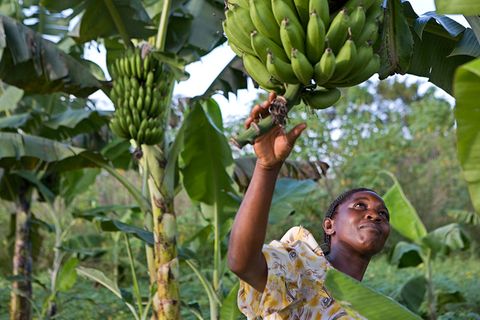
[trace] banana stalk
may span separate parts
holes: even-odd
[[[31,218],[30,203],[27,199],[31,197],[31,192],[29,196],[20,196],[17,204],[16,213],[16,224],[15,241],[13,263],[13,275],[22,278],[12,282],[12,287],[10,305],[10,320],[32,319],[32,307],[31,300],[32,294],[31,277],[32,263],[30,243],[30,230],[29,226]]]
[[[154,315],[154,319],[161,319],[170,320],[179,319],[180,315],[180,303],[178,279],[179,277],[179,264],[177,255],[176,244],[177,233],[176,228],[176,218],[174,210],[173,195],[169,194],[166,188],[162,187],[162,183],[164,175],[164,154],[161,149],[161,145],[152,146],[142,145],[142,149],[143,155],[141,165],[144,166],[149,174],[148,183],[152,206],[153,233],[154,235],[154,254],[155,274],[154,276],[157,288],[153,303]]]
[[[275,121],[271,115],[268,116],[260,121],[255,125],[250,126],[250,128],[243,131],[238,136],[231,139],[231,142],[237,146],[237,147],[241,148],[247,144],[253,144],[256,138],[266,133],[276,125]],[[284,103],[287,109],[287,112],[294,106],[300,102],[300,96],[303,86],[296,84],[298,85],[288,85],[285,94],[281,97],[277,97],[276,101],[279,103]]]

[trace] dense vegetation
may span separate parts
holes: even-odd
[[[386,170],[396,175],[406,194],[429,230],[458,220],[458,212],[472,212],[465,182],[461,179],[459,164],[452,155],[455,149],[454,125],[450,104],[445,100],[437,97],[438,93],[433,87],[420,94],[419,83],[393,82],[369,83],[347,90],[337,108],[312,113],[301,106],[297,107],[293,117],[307,121],[308,127],[291,159],[323,160],[330,165],[326,175],[313,184],[302,197],[290,196],[291,210],[286,211],[274,204],[272,214],[275,223],[270,226],[268,239],[278,238],[290,225],[301,224],[313,231],[319,241],[323,212],[334,195],[347,188],[361,185],[375,188],[381,193],[385,193],[392,183],[389,177],[379,171]],[[69,257],[76,257],[80,265],[99,269],[129,292],[133,290],[126,249],[119,232],[106,232],[99,220],[92,222],[79,217],[82,211],[97,207],[116,205],[118,210],[105,211],[105,216],[140,227],[144,219],[136,207],[132,210],[122,206],[133,206],[135,201],[117,181],[104,172],[97,176],[96,182],[67,206],[58,200],[54,206],[63,226],[69,226],[61,245]],[[478,298],[474,292],[480,285],[476,265],[480,260],[478,254],[478,226],[464,224],[472,240],[470,248],[450,255],[440,255],[433,262],[435,288],[444,298],[439,294],[437,310],[442,319],[474,319],[480,314]],[[104,288],[79,277],[67,280],[71,282],[58,296],[58,319],[72,319],[80,317],[97,318],[128,319],[130,315],[127,308]],[[212,235],[204,230],[209,224],[198,203],[191,201],[185,192],[180,192],[175,199],[179,223],[179,243],[181,250],[193,254],[199,268],[207,277],[211,277]],[[45,202],[35,201],[31,209],[35,216],[34,231],[34,302],[38,313],[45,312],[49,283],[48,271],[53,261],[55,241],[49,207]],[[394,232],[385,251],[370,267],[365,278],[365,283],[385,294],[401,300],[399,292],[404,281],[423,273],[424,265],[400,269],[389,263],[389,254],[396,242],[404,238]],[[182,312],[187,320],[195,318],[186,306],[208,316],[208,301],[198,280],[187,265],[181,264],[181,279]],[[6,235],[2,240],[2,289],[0,296],[2,305],[8,305],[11,268],[10,260],[13,244],[11,205],[2,201],[0,232]],[[145,250],[140,240],[132,238],[131,243],[141,290],[146,293],[148,283]],[[223,290],[228,290],[238,280],[227,271],[223,277]],[[128,170],[123,173],[138,186],[142,181],[134,171]],[[241,119],[236,119],[227,125],[234,132],[241,124]],[[244,151],[236,157],[249,157],[249,151]],[[7,317],[7,309],[2,309],[1,317]],[[425,306],[416,312],[427,314]],[[225,238],[221,247],[225,250],[226,242]]]

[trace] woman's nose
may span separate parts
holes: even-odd
[[[372,220],[376,222],[380,222],[381,221],[381,217],[380,216],[377,212],[376,210],[368,210],[367,213],[367,219]]]

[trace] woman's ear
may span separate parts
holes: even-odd
[[[323,228],[326,235],[332,235],[335,233],[334,226],[334,220],[330,218],[326,218],[323,222]]]

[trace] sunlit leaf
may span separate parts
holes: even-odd
[[[480,132],[479,128],[480,118],[480,105],[478,102],[478,89],[480,85],[480,59],[477,59],[457,69],[455,76],[454,91],[456,100],[455,115],[457,126],[457,155],[463,171],[463,177],[467,182],[471,200],[477,213],[480,214]]]
[[[224,320],[237,320],[240,315],[241,317],[241,313],[238,308],[237,303],[237,296],[239,288],[239,282],[237,282],[231,289],[229,293],[222,302],[222,305],[220,311],[220,319]]]
[[[480,14],[480,3],[476,0],[435,0],[435,3],[437,11],[442,14],[458,14],[471,15]]]
[[[394,182],[393,186],[391,187],[383,197],[385,203],[390,213],[390,225],[403,236],[414,242],[419,242],[427,233],[426,229],[418,215],[417,212],[405,195],[397,179],[392,174],[388,174]]]
[[[407,320],[414,319],[418,320],[422,319],[389,297],[383,295],[365,286],[356,280],[334,269],[330,269],[327,273],[325,285],[336,301],[346,308],[353,309],[366,318],[370,320],[384,320],[387,314],[389,320]]]
[[[442,252],[446,252],[458,250],[463,250],[469,247],[470,242],[469,238],[463,229],[457,224],[453,223],[438,228],[428,233],[428,234],[423,241],[432,249],[434,253]]]
[[[72,257],[66,261],[61,267],[57,276],[57,290],[65,292],[71,289],[75,285],[77,277],[76,267],[78,266],[79,261],[76,257]]]

